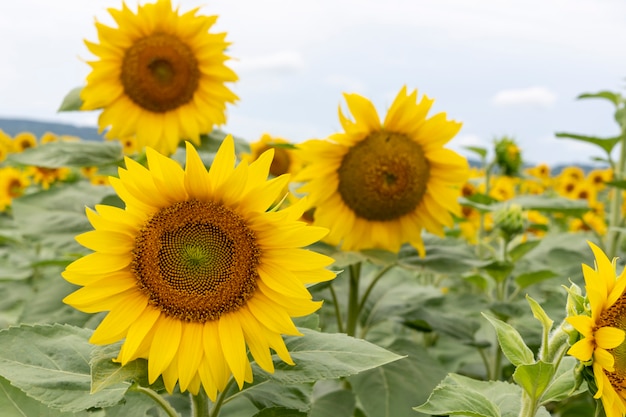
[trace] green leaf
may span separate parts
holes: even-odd
[[[578,216],[583,214],[590,209],[586,201],[582,200],[576,200],[563,197],[555,197],[541,194],[543,195],[523,195],[515,197],[508,201],[506,204],[518,204],[525,210],[534,210],[552,213],[562,213],[566,215]]]
[[[307,417],[351,417],[353,416],[356,403],[355,395],[352,391],[346,390],[337,390],[325,394],[317,398],[315,398],[311,405],[311,409]]]
[[[77,111],[81,109],[83,102],[80,96],[80,94],[83,88],[82,86],[76,87],[69,91],[64,98],[57,112],[70,111]]]
[[[532,364],[524,364],[517,366],[513,376],[514,381],[523,388],[532,399],[536,400],[540,398],[550,383],[555,373],[555,365],[551,363],[547,363],[540,360]]]
[[[419,256],[415,249],[411,246],[406,245],[402,247],[399,255],[399,262],[401,265],[424,268],[437,273],[450,274],[459,274],[468,272],[480,264],[475,255],[473,248],[462,241],[458,239],[447,238],[443,239],[431,236],[424,236],[424,243],[427,255],[423,258]]]
[[[609,91],[602,91],[595,93],[584,93],[578,96],[577,99],[598,98],[607,100],[611,102],[617,107],[620,103],[622,99],[620,94]]]
[[[334,334],[317,332],[309,329],[299,328],[304,336],[298,337],[287,337],[285,341],[286,346],[296,366],[291,366],[274,357],[275,370],[273,374],[266,374],[267,378],[283,384],[293,384],[310,383],[325,379],[332,379],[352,375],[401,359],[402,357],[367,341],[350,337],[344,334]]]
[[[509,361],[515,366],[534,363],[534,356],[532,351],[528,347],[517,330],[510,325],[494,317],[491,317],[483,313],[482,315],[492,324],[496,331],[499,343],[503,352]]]
[[[116,404],[124,398],[125,388],[106,389],[94,394],[90,394],[91,381],[89,361],[92,345],[87,342],[92,330],[65,325],[24,325],[0,331],[0,375],[31,397],[51,407],[74,412],[95,408],[108,407]]]
[[[614,181],[609,181],[605,183],[606,185],[622,189],[626,189],[626,180],[612,180]]]
[[[493,206],[500,202],[499,201],[485,194],[480,193],[476,193],[467,197],[460,197],[459,202],[461,205],[470,207],[475,209],[482,213],[490,212],[494,210]]]
[[[257,379],[255,375],[254,385],[243,390],[240,395],[245,397],[259,410],[276,407],[281,407],[305,412],[309,410],[310,404],[310,397],[313,389],[311,384],[282,385],[267,379],[263,376]]]
[[[415,417],[412,406],[426,400],[428,395],[445,376],[447,372],[439,362],[429,354],[424,347],[411,340],[401,339],[392,344],[389,349],[401,354],[407,354],[406,358],[348,378],[352,388],[363,408],[365,414],[370,417]]]
[[[464,149],[466,149],[470,151],[475,153],[480,156],[483,161],[486,158],[488,151],[486,148],[473,146],[464,146]]]
[[[456,374],[449,374],[437,387],[432,393],[426,403],[413,409],[419,412],[432,415],[456,415],[478,417],[517,417],[520,412],[521,404],[520,400],[522,392],[520,386],[500,381],[480,381]],[[537,412],[536,417],[549,417],[551,416],[542,406]]]
[[[286,408],[282,407],[272,407],[274,408],[269,408],[262,410],[258,413],[252,417],[307,417],[307,413],[296,410]]]
[[[574,370],[577,365],[578,367],[578,361],[573,357],[569,356],[565,356],[561,361],[552,381],[543,394],[541,401],[544,404],[551,402],[558,402],[575,395],[587,389],[581,387],[576,391],[574,391],[577,386],[577,382]]]
[[[540,270],[521,274],[515,277],[515,281],[521,288],[525,288],[529,286],[545,280],[557,277],[559,275],[550,270]]]
[[[541,240],[531,240],[519,244],[514,247],[510,250],[508,254],[511,260],[515,262],[531,251],[540,244]]]
[[[558,132],[554,134],[558,138],[563,138],[572,139],[592,144],[597,146],[601,148],[608,154],[610,154],[617,143],[622,139],[618,136],[607,138],[601,138],[597,137],[574,134],[562,132]]]
[[[124,366],[117,362],[112,361],[117,357],[121,347],[121,342],[103,346],[96,346],[92,349],[90,362],[91,370],[91,393],[96,393],[110,387],[121,387],[128,388],[130,385],[129,381],[135,381],[144,386],[148,386],[147,373],[147,361],[143,359],[138,359],[128,363]]]
[[[12,153],[7,157],[7,161],[27,165],[51,168],[100,166],[109,165],[116,165],[123,160],[123,154],[122,147],[118,141],[78,141],[74,142],[60,141],[29,148],[19,153]]]
[[[545,334],[549,333],[551,330],[554,322],[547,314],[538,302],[528,295],[525,296],[531,308],[534,317],[541,323]]]
[[[505,280],[509,275],[513,269],[514,264],[510,262],[498,261],[494,261],[482,267],[496,282],[501,282]]]

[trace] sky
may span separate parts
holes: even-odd
[[[517,141],[527,162],[552,164],[586,162],[603,152],[586,143],[554,138],[555,131],[610,137],[619,133],[610,102],[599,100],[576,100],[578,94],[606,90],[626,93],[626,0],[306,0],[172,0],[183,12],[199,6],[202,14],[220,16],[212,32],[228,32],[230,65],[241,79],[230,86],[240,99],[236,105],[228,107],[226,131],[249,141],[257,141],[264,132],[298,143],[311,138],[323,138],[342,129],[337,115],[338,107],[346,108],[342,93],[359,93],[373,102],[382,118],[402,85],[436,99],[430,115],[445,111],[449,118],[464,123],[460,133],[447,145],[465,155],[471,155],[464,146],[492,147],[494,139],[506,135]],[[97,40],[94,21],[113,24],[106,8],[121,8],[121,0],[0,0],[0,116],[72,123],[81,126],[96,126],[98,112],[56,112],[66,92],[83,83],[90,70],[85,61],[92,59],[82,39]],[[129,7],[136,8],[137,0],[127,0]]]

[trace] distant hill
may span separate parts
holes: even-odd
[[[76,136],[84,140],[95,140],[99,141],[103,139],[102,135],[98,134],[97,128],[93,127],[81,127],[69,124],[50,122],[45,122],[27,119],[16,119],[0,118],[0,128],[9,135],[14,136],[21,132],[30,132],[39,138],[46,132],[50,132],[59,135],[67,135]]]

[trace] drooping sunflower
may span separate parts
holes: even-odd
[[[601,399],[607,417],[623,417],[626,413],[626,351],[625,335],[626,289],[626,275],[624,271],[617,277],[615,259],[611,262],[600,248],[589,242],[595,257],[595,268],[582,264],[590,313],[565,318],[582,336],[567,352],[592,368],[597,388],[594,398]]]
[[[164,154],[172,154],[182,138],[198,143],[200,134],[210,132],[215,125],[225,124],[225,104],[235,102],[238,98],[224,83],[237,81],[237,75],[223,63],[229,58],[223,53],[229,44],[225,40],[225,33],[208,33],[218,17],[197,15],[197,8],[183,14],[172,8],[170,0],[158,0],[154,3],[139,6],[136,14],[123,3],[122,10],[108,9],[118,27],[110,27],[96,22],[99,43],[85,41],[88,48],[99,60],[89,62],[92,70],[81,93],[84,110],[104,109],[98,120],[100,131],[109,128],[106,134],[107,139],[116,139],[136,135],[141,148],[149,145]]]
[[[298,190],[309,194],[311,206],[315,207],[314,224],[330,228],[328,242],[349,250],[376,248],[398,251],[402,243],[409,242],[423,256],[425,252],[421,234],[423,229],[438,235],[444,234],[443,226],[453,226],[452,214],[461,215],[458,200],[460,189],[467,179],[469,172],[467,160],[455,152],[442,147],[460,131],[461,123],[447,120],[444,112],[427,119],[427,114],[434,101],[425,96],[417,102],[417,89],[409,93],[404,86],[393,102],[382,124],[374,106],[368,99],[356,94],[344,94],[354,121],[345,118],[340,107],[339,116],[344,132],[331,135],[325,140],[310,140],[299,146],[305,166],[295,180],[308,182]]]
[[[84,312],[110,311],[90,338],[91,343],[106,344],[125,339],[117,359],[123,365],[137,358],[147,358],[150,384],[162,375],[167,390],[171,392],[178,381],[181,391],[198,392],[201,385],[213,401],[232,375],[240,386],[252,377],[246,346],[260,368],[273,372],[270,348],[285,362],[293,364],[281,335],[300,335],[290,317],[309,315],[322,305],[314,301],[305,285],[333,279],[334,273],[324,268],[332,262],[332,258],[301,248],[321,239],[328,231],[298,221],[305,207],[301,202],[282,210],[268,210],[288,181],[288,175],[266,181],[273,151],[269,151],[252,164],[242,163],[235,167],[234,141],[228,136],[221,146],[208,173],[193,146],[188,141],[185,167],[147,147],[148,169],[127,157],[125,169],[119,168],[119,178],[110,177],[110,183],[125,204],[125,209],[100,205],[86,212],[95,230],[77,236],[78,242],[95,252],[70,264],[63,273],[65,280],[83,287],[65,298],[65,302]]]

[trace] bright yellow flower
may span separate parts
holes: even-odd
[[[12,167],[6,167],[1,169],[0,170],[0,211],[5,211],[7,207],[11,205],[13,199],[22,196],[30,183],[27,173]]]
[[[548,164],[543,163],[530,168],[525,169],[525,173],[527,174],[535,177],[542,180],[545,180],[550,178],[551,170]]]
[[[584,172],[580,167],[574,166],[568,166],[564,168],[563,169],[559,175],[559,179],[573,179],[578,181],[582,181],[585,177],[585,173]]]
[[[14,137],[12,143],[12,148],[13,152],[21,152],[28,148],[37,147],[37,139],[35,135],[29,132],[21,132]]]
[[[595,169],[590,171],[587,175],[586,180],[598,191],[602,191],[606,186],[606,182],[613,180],[613,173],[612,169],[609,168],[605,169]]]
[[[301,248],[320,240],[328,231],[298,221],[305,207],[302,203],[280,210],[268,210],[288,182],[288,175],[266,181],[273,154],[271,149],[252,164],[240,163],[236,168],[233,137],[228,136],[220,148],[208,173],[194,147],[187,142],[186,169],[151,148],[147,148],[148,169],[127,157],[125,169],[119,168],[119,178],[110,177],[111,185],[125,203],[125,209],[100,205],[86,212],[95,230],[76,237],[80,243],[94,252],[70,264],[63,273],[65,280],[83,287],[65,298],[65,302],[82,311],[90,313],[110,311],[90,338],[91,343],[106,344],[125,339],[117,359],[123,365],[137,358],[147,358],[150,384],[162,375],[166,389],[171,393],[178,381],[181,390],[197,394],[201,385],[212,400],[223,390],[232,374],[240,387],[253,379],[247,349],[260,367],[269,372],[274,371],[270,348],[285,362],[293,364],[281,335],[301,335],[290,318],[312,314],[322,303],[313,301],[305,285],[333,279],[335,274],[324,268],[333,261],[329,257]]]
[[[516,194],[515,187],[516,181],[513,177],[505,176],[501,176],[493,178],[493,183],[489,192],[489,196],[497,200],[502,201],[506,201],[512,199]]]
[[[297,174],[302,167],[302,162],[294,149],[291,149],[283,145],[292,145],[289,141],[281,138],[273,137],[268,134],[263,134],[259,140],[250,144],[251,154],[241,154],[241,159],[250,162],[255,160],[268,149],[273,148],[275,153],[270,169],[270,174],[274,176],[279,176],[286,173]]]
[[[549,223],[549,219],[540,212],[536,210],[530,210],[526,212],[526,218],[529,224],[526,231],[538,237],[542,237],[546,234],[546,230],[544,230],[544,227],[547,227]]]
[[[584,231],[592,231],[596,233],[601,236],[604,236],[607,232],[607,226],[606,222],[604,218],[593,211],[589,211],[584,214],[581,218],[576,218],[571,220],[569,224],[569,231],[573,232]]]
[[[590,314],[565,318],[583,337],[569,349],[568,353],[584,363],[592,366],[597,388],[594,398],[601,399],[607,417],[623,417],[626,413],[626,401],[623,396],[625,388],[624,382],[626,378],[626,351],[624,317],[624,312],[626,308],[626,297],[624,293],[626,286],[626,278],[624,271],[617,277],[615,259],[611,262],[601,249],[589,241],[591,248],[595,256],[595,269],[583,264],[582,268],[585,280],[587,297],[589,302]]]
[[[299,146],[305,166],[296,180],[308,182],[299,190],[309,194],[311,206],[315,207],[314,224],[330,228],[328,242],[348,250],[379,248],[397,252],[405,241],[414,246],[423,257],[425,252],[421,234],[423,229],[438,235],[444,235],[443,226],[453,226],[452,214],[461,215],[458,201],[461,187],[468,178],[468,164],[465,158],[443,146],[453,138],[462,124],[447,120],[444,112],[427,119],[427,114],[434,101],[424,96],[418,103],[416,90],[409,93],[404,86],[393,102],[382,124],[374,106],[368,99],[356,94],[344,94],[354,121],[347,119],[339,110],[339,116],[344,132],[331,135],[325,140],[310,140]]]
[[[107,129],[106,138],[113,139],[136,135],[140,148],[150,146],[166,154],[174,153],[180,140],[184,138],[199,144],[201,134],[210,132],[215,125],[224,124],[226,103],[234,103],[238,97],[223,84],[237,80],[236,74],[223,64],[229,58],[223,53],[228,45],[224,33],[208,33],[218,17],[196,15],[198,8],[182,14],[172,7],[170,0],[157,0],[156,2],[139,6],[136,14],[124,4],[121,10],[109,9],[117,28],[96,23],[100,43],[85,42],[88,48],[99,60],[88,62],[92,69],[81,95],[84,110],[104,109],[99,118],[100,131]]]
[[[59,141],[59,137],[55,134],[50,132],[46,132],[40,137],[40,141],[41,145],[49,143],[57,142]]]
[[[56,168],[51,168],[35,166],[32,166],[27,169],[27,172],[32,176],[34,184],[39,184],[45,190],[49,189],[50,185],[58,181],[62,181],[68,178],[69,174],[72,173],[70,169],[66,167]]]

